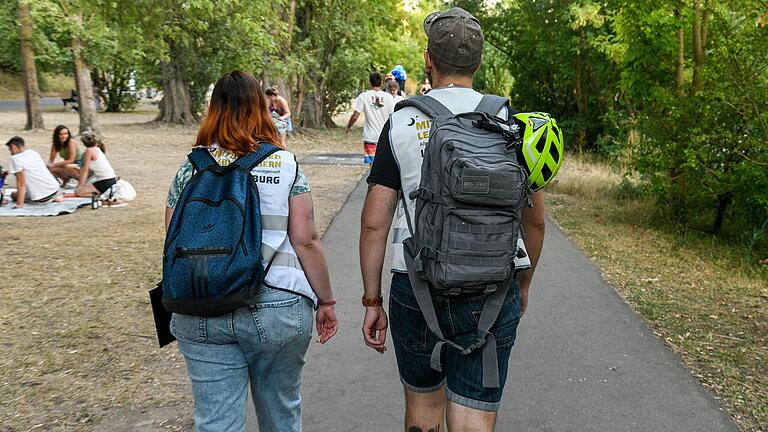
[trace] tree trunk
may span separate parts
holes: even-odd
[[[17,12],[20,28],[20,38],[21,64],[27,119],[25,130],[44,129],[44,124],[39,102],[40,94],[37,79],[37,75],[32,40],[32,25],[29,14],[29,6],[26,0],[19,0],[17,6]]]
[[[682,97],[684,94],[684,71],[685,53],[684,49],[685,37],[684,30],[681,25],[677,32],[678,42],[678,52],[675,69],[675,78],[677,89],[677,93],[678,97]],[[676,8],[674,12],[675,17],[679,22],[681,19],[681,14],[679,8]]]
[[[162,63],[162,72],[163,98],[160,105],[161,109],[155,121],[163,123],[191,125],[196,123],[196,119],[192,112],[191,96],[184,80],[180,65],[172,60],[178,58],[175,54],[175,50],[172,46],[171,53],[171,63]]]
[[[583,113],[587,111],[585,100],[584,102],[585,96],[583,90],[583,65],[582,59],[584,47],[584,32],[581,28],[579,36],[579,41],[575,63],[575,95],[578,113]]]
[[[705,55],[703,41],[702,25],[703,21],[702,16],[701,0],[694,0],[694,9],[693,38],[693,54],[694,66],[692,84],[691,94],[696,95],[703,87],[702,74],[705,61]]]
[[[302,118],[302,110],[305,98],[304,74],[297,74],[296,81],[295,104],[292,110],[292,119],[294,127],[303,125],[301,122]]]
[[[721,231],[724,220],[726,210],[731,200],[731,193],[725,193],[718,196],[718,204],[716,216],[713,226],[713,230],[715,234],[719,233]]]
[[[98,132],[98,126],[96,116],[96,106],[90,70],[88,65],[82,55],[83,47],[80,37],[74,32],[72,39],[72,46],[76,87],[78,95],[78,108],[80,121],[79,130],[80,134],[87,131],[91,131]],[[78,14],[76,18],[79,24],[79,28],[82,28],[83,18],[82,14]]]

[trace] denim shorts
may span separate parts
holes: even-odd
[[[442,373],[430,367],[430,356],[438,339],[429,329],[415,298],[407,274],[393,273],[391,287],[389,312],[392,337],[401,381],[407,390],[422,393],[437,391],[445,386],[448,400],[467,407],[487,411],[498,411],[506,379],[510,353],[515,341],[518,324],[520,320],[519,293],[519,284],[516,277],[509,290],[497,320],[490,332],[496,337],[500,386],[496,388],[483,388],[482,383],[482,349],[478,349],[464,356],[457,350],[445,345],[442,355]],[[485,295],[457,298],[433,295],[433,301],[440,327],[445,337],[463,346],[468,346],[476,341],[478,321],[485,302]]]

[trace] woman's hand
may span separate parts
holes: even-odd
[[[315,319],[316,323],[317,332],[319,336],[319,341],[322,345],[329,340],[337,333],[338,323],[335,312],[335,309],[333,305],[320,305],[317,310]]]

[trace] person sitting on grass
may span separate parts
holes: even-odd
[[[83,143],[86,148],[83,158],[83,164],[80,173],[78,185],[74,193],[80,197],[91,197],[95,194],[101,195],[111,187],[117,183],[116,173],[105,155],[105,146],[101,140],[92,132],[84,132],[81,138]],[[94,174],[88,178],[89,171]]]
[[[72,137],[68,128],[63,125],[58,125],[54,130],[48,163],[46,165],[50,171],[59,181],[62,186],[66,186],[68,179],[78,179],[80,174],[80,168],[82,164],[83,150],[77,146],[77,141]],[[63,160],[56,161],[57,153]]]
[[[58,181],[48,170],[40,154],[33,150],[26,150],[23,138],[16,136],[9,140],[6,144],[11,154],[9,174],[15,174],[17,190],[11,194],[11,199],[15,201],[14,209],[23,208],[25,203],[44,204],[51,202],[62,202],[63,198]]]

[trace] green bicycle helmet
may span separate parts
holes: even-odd
[[[563,139],[562,132],[558,126],[556,120],[546,113],[537,112],[518,113],[513,116],[524,128],[522,144],[519,150],[521,163],[528,172],[532,191],[538,191],[548,184],[555,177],[563,162]]]

